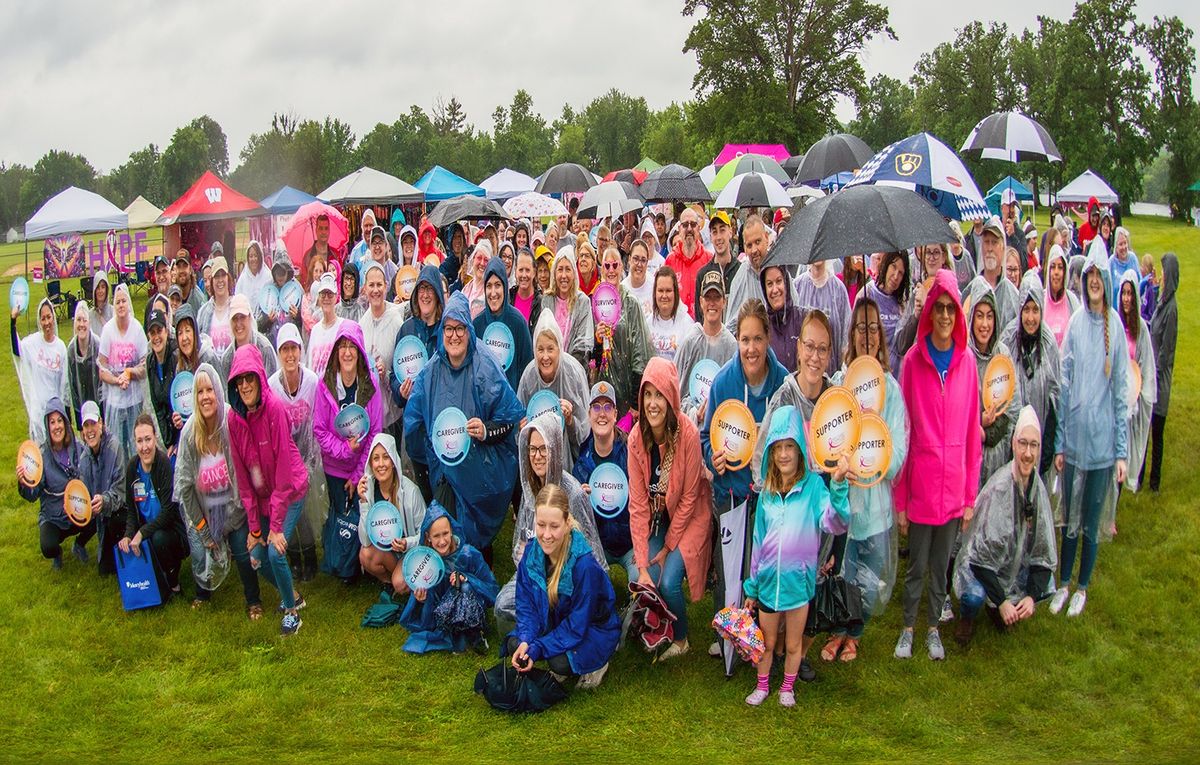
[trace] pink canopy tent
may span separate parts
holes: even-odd
[[[769,156],[781,163],[791,156],[786,146],[779,144],[726,144],[714,161],[715,165],[720,166],[744,154],[755,153]]]

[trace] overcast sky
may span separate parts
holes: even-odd
[[[681,51],[692,20],[681,16],[679,0],[609,0],[600,4],[527,0],[517,3],[450,2],[349,2],[212,0],[186,3],[128,0],[100,3],[78,1],[61,3],[19,2],[0,6],[0,27],[8,31],[0,53],[0,100],[6,116],[0,123],[0,161],[31,165],[52,148],[81,153],[104,173],[150,142],[164,149],[175,129],[201,113],[213,116],[227,132],[232,168],[251,133],[268,130],[272,113],[291,112],[301,118],[334,115],[348,122],[359,138],[379,122],[390,122],[414,103],[426,108],[453,95],[464,104],[470,123],[490,131],[492,111],[523,87],[532,94],[535,108],[549,120],[558,115],[564,102],[580,107],[612,87],[646,98],[652,109],[690,98],[695,57]],[[881,72],[907,80],[918,57],[972,19],[1006,21],[1013,30],[1035,26],[1038,12],[1067,20],[1075,3],[1070,0],[957,1],[887,0],[898,41],[876,41],[868,46],[863,59],[869,76]],[[1195,0],[1141,0],[1138,15],[1147,23],[1155,15],[1179,15],[1194,30],[1200,30],[1200,3]],[[838,115],[850,119],[854,109],[844,103]]]

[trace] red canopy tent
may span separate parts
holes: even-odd
[[[232,272],[236,273],[237,253],[234,246],[236,239],[233,225],[228,221],[270,214],[257,201],[238,192],[210,171],[206,171],[186,192],[166,208],[156,222],[164,227],[164,253],[170,260],[179,248],[187,249],[192,256],[193,266],[207,258],[213,241],[221,241]],[[228,222],[217,225],[204,225],[216,221]],[[269,259],[269,252],[263,255]]]

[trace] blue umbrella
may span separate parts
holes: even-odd
[[[830,193],[836,192],[847,185],[856,175],[852,172],[845,171],[833,174],[821,180],[819,186],[823,190]]]
[[[261,200],[260,204],[273,215],[292,214],[305,204],[315,201],[323,201],[312,195],[289,186],[285,185],[269,196]]]
[[[919,133],[894,143],[879,152],[861,168],[847,186],[870,184],[894,185],[915,191],[932,204],[943,216],[956,220],[987,219],[991,214],[975,182],[956,154],[937,138],[927,133]]]

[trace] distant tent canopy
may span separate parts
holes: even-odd
[[[714,160],[714,164],[719,167],[745,154],[760,154],[770,157],[778,162],[785,162],[791,155],[786,146],[779,144],[726,144],[722,150]]]
[[[435,165],[413,185],[423,193],[426,201],[438,201],[445,200],[460,196],[476,196],[483,197],[486,193],[485,189],[455,174],[439,165]]]
[[[188,223],[248,217],[267,214],[266,210],[256,201],[235,190],[210,171],[206,171],[186,192],[165,209],[157,221],[159,225],[169,226],[178,223]]]
[[[367,167],[362,167],[335,182],[318,194],[319,198],[334,205],[373,204],[392,205],[406,203],[418,203],[424,200],[424,194],[412,185],[392,175]]]
[[[128,228],[132,230],[149,228],[157,225],[157,221],[163,211],[143,197],[139,195],[125,210],[128,216]]]
[[[295,213],[302,205],[315,201],[321,201],[312,195],[289,186],[285,185],[272,194],[261,200],[260,204],[272,215],[282,215]]]
[[[1059,190],[1056,197],[1059,202],[1080,203],[1086,203],[1090,198],[1095,197],[1103,204],[1115,204],[1119,202],[1119,196],[1106,182],[1101,176],[1089,169]]]

